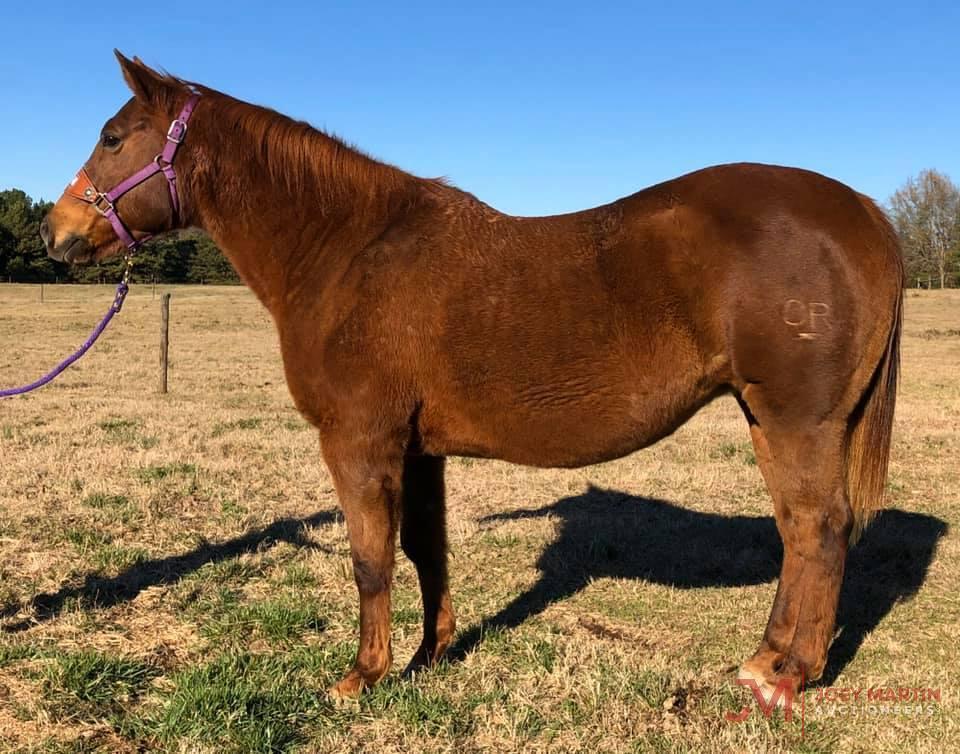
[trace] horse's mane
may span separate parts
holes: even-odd
[[[349,193],[373,194],[407,187],[416,182],[445,184],[444,179],[420,179],[394,166],[378,161],[336,136],[268,108],[247,103],[201,84],[183,80],[164,72],[160,74],[166,84],[180,94],[191,89],[200,93],[212,102],[216,120],[214,132],[221,132],[225,139],[239,138],[248,154],[243,159],[258,159],[268,170],[272,178],[296,193],[317,188],[323,195],[340,196]],[[172,97],[165,102],[156,103],[169,113]]]

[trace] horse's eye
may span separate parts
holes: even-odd
[[[104,148],[109,149],[113,149],[117,147],[121,142],[120,138],[114,135],[110,134],[103,134],[101,138],[101,143]]]

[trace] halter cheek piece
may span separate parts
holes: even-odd
[[[98,190],[83,167],[64,191],[69,195],[90,204],[110,222],[117,236],[128,248],[131,254],[153,236],[148,235],[136,240],[117,212],[115,204],[119,198],[157,173],[162,172],[167,181],[175,220],[180,216],[180,206],[176,174],[173,167],[174,158],[186,135],[189,120],[200,97],[198,93],[192,93],[178,116],[170,125],[162,151],[146,166],[108,191],[102,192]]]

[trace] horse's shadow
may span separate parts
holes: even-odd
[[[0,625],[0,632],[18,632],[58,616],[67,604],[76,603],[101,607],[108,607],[132,600],[145,589],[152,586],[173,584],[208,563],[218,562],[247,553],[259,552],[281,541],[312,549],[327,549],[313,543],[304,533],[304,528],[329,524],[339,519],[339,512],[326,511],[302,518],[288,518],[280,519],[263,528],[253,530],[235,538],[219,543],[205,543],[186,553],[139,562],[112,577],[105,577],[98,573],[89,573],[81,584],[64,586],[54,593],[42,593],[34,596],[27,605],[12,603],[0,607],[0,619],[11,618],[25,610],[31,613],[31,617]]]
[[[773,517],[725,516],[686,510],[663,500],[631,496],[617,491],[591,488],[586,492],[537,509],[523,509],[487,516],[480,523],[492,526],[501,521],[553,517],[560,520],[560,533],[539,558],[540,580],[493,616],[461,634],[449,654],[455,662],[482,642],[483,633],[492,628],[514,627],[558,601],[577,593],[594,579],[604,577],[642,579],[679,588],[736,587],[770,582],[778,577],[783,552]],[[867,634],[875,628],[894,605],[915,595],[922,585],[938,544],[949,528],[945,522],[932,516],[887,509],[877,517],[849,555],[836,624],[840,631],[832,646],[822,683],[830,685],[856,653]],[[757,625],[758,642],[763,625]]]
[[[726,516],[689,511],[662,500],[632,496],[616,491],[592,488],[584,494],[565,498],[539,509],[522,509],[485,517],[480,523],[493,526],[499,521],[554,517],[560,519],[560,534],[539,558],[540,579],[490,618],[462,633],[448,655],[455,661],[480,644],[485,630],[498,627],[515,627],[559,600],[572,596],[594,579],[604,577],[643,579],[680,588],[732,587],[771,582],[778,576],[783,551],[772,517]],[[921,588],[939,540],[948,531],[947,523],[935,517],[889,509],[880,514],[849,556],[838,616],[839,637],[833,643],[823,683],[830,684],[855,654],[865,637],[897,603],[913,596]],[[17,632],[57,616],[70,603],[108,607],[131,600],[150,586],[173,584],[205,564],[263,550],[279,540],[317,549],[304,534],[304,528],[336,522],[340,514],[327,510],[302,519],[281,519],[266,527],[217,544],[206,543],[187,553],[137,563],[112,578],[89,573],[82,583],[34,596],[28,605],[10,604],[0,607],[0,619],[11,619],[26,608],[31,617],[3,624],[0,631]]]

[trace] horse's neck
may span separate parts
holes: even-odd
[[[271,311],[292,297],[291,287],[304,286],[316,291],[323,288],[325,276],[383,232],[415,193],[417,179],[391,168],[374,164],[366,173],[345,169],[335,174],[336,160],[329,161],[329,173],[310,174],[300,187],[282,178],[282,171],[269,168],[255,157],[257,150],[252,148],[238,151],[249,159],[221,159],[210,150],[211,168],[197,181],[196,221],[224,252],[246,284]],[[366,159],[359,155],[347,155],[347,159]],[[376,171],[382,167],[382,179]]]

